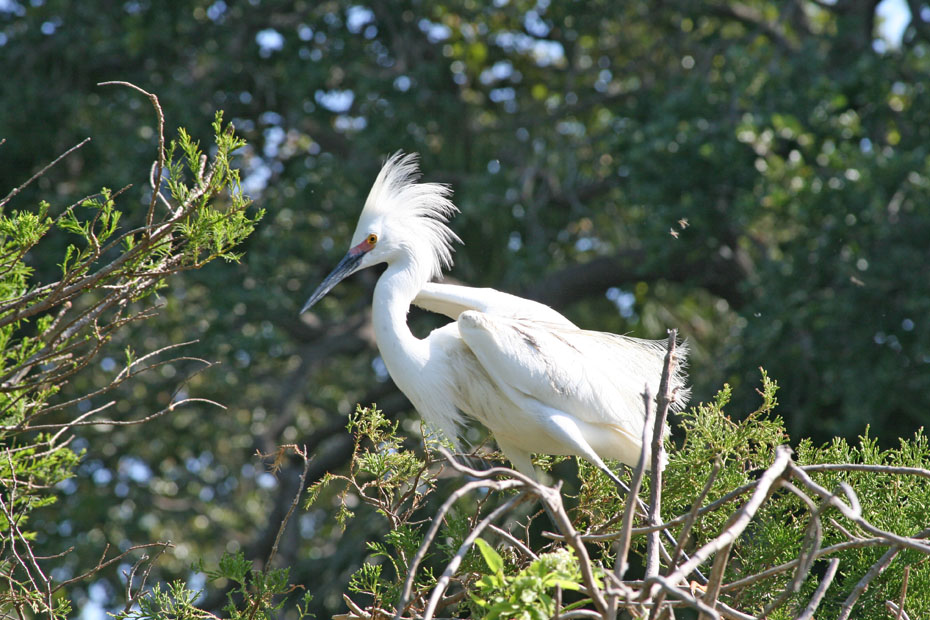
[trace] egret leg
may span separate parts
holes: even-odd
[[[564,440],[575,448],[579,454],[594,464],[613,481],[621,493],[629,496],[631,492],[629,488],[604,462],[589,445],[574,420],[569,415],[539,404],[551,412],[546,421],[548,422],[547,428],[556,438]],[[644,517],[648,516],[649,510],[643,500],[636,495],[635,500]],[[663,534],[673,547],[677,546],[677,541],[668,529],[662,529]],[[666,561],[670,561],[669,552],[660,546]],[[706,579],[699,570],[695,568],[695,572],[706,584]]]

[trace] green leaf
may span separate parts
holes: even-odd
[[[491,545],[481,538],[477,538],[475,541],[476,546],[478,547],[487,565],[492,572],[497,573],[503,573],[504,560]]]

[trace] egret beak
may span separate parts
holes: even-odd
[[[333,288],[340,282],[358,269],[361,261],[364,256],[373,246],[364,242],[350,249],[328,276],[323,281],[312,294],[298,314],[303,314],[321,299]]]

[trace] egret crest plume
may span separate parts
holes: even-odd
[[[360,241],[375,221],[380,220],[398,233],[398,241],[408,256],[418,261],[423,260],[428,279],[441,277],[442,270],[452,267],[453,242],[461,243],[461,239],[447,226],[447,222],[459,211],[450,199],[452,192],[448,186],[440,183],[421,183],[417,153],[405,154],[400,150],[386,160],[369,193],[358,223],[356,234]],[[417,249],[420,244],[429,248]]]

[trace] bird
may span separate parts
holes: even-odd
[[[642,451],[650,448],[642,442],[645,417],[644,387],[656,395],[668,343],[582,329],[547,305],[490,288],[476,288],[433,281],[452,266],[453,243],[463,243],[447,224],[459,211],[451,199],[451,189],[443,184],[421,181],[417,154],[399,151],[386,159],[367,196],[347,253],[309,297],[299,314],[307,312],[343,279],[360,270],[385,262],[387,266],[373,288],[372,323],[379,354],[391,378],[427,423],[457,446],[468,417],[484,425],[517,471],[538,480],[532,454],[575,455],[590,461],[621,487],[625,487],[604,459],[636,467]],[[420,339],[411,332],[406,319],[412,304],[452,320]],[[677,348],[681,362],[670,377],[674,411],[685,407],[689,393],[683,368],[687,349],[685,343]]]

